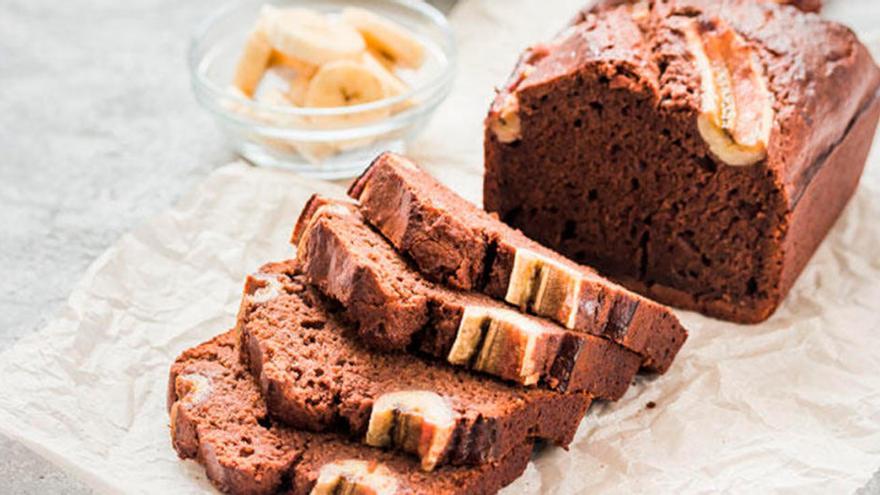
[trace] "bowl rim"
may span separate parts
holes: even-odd
[[[187,55],[187,60],[192,82],[197,92],[205,91],[212,102],[231,101],[245,109],[258,112],[263,115],[277,115],[283,117],[315,117],[348,116],[392,107],[421,96],[430,95],[438,91],[444,91],[451,83],[455,75],[457,62],[457,46],[455,36],[447,19],[440,11],[423,0],[381,0],[415,11],[429,19],[432,24],[440,29],[444,37],[445,45],[440,47],[444,55],[445,63],[437,73],[421,85],[412,87],[406,92],[396,96],[362,104],[340,107],[284,107],[254,100],[229,91],[227,86],[221,87],[206,77],[201,69],[205,58],[199,54],[203,39],[214,25],[232,12],[246,5],[260,2],[256,0],[234,0],[215,11],[197,25],[190,39]],[[241,112],[234,112],[237,116],[236,120],[250,120]],[[275,3],[270,0],[265,0],[264,4]]]

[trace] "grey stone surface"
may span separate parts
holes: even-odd
[[[184,51],[193,25],[215,8],[213,1],[142,0],[123,2],[104,0],[61,2],[50,0],[3,0],[0,4],[0,192],[0,271],[0,349],[5,349],[20,336],[39,329],[54,314],[90,262],[124,232],[169,205],[215,167],[229,161],[233,156],[225,150],[211,120],[196,105],[189,89]],[[0,493],[90,493],[87,488],[15,442],[0,440]]]
[[[185,61],[186,42],[194,25],[218,5],[216,1],[134,0],[123,2],[113,0],[0,0],[0,199],[0,349],[8,348],[18,337],[39,329],[56,311],[90,262],[124,232],[167,206],[216,167],[232,159],[209,118],[199,110],[191,96]],[[87,494],[91,490],[17,443],[0,437],[0,493],[29,494]],[[880,474],[860,494],[880,493]],[[445,8],[454,0],[436,0]]]
[[[858,495],[876,495],[880,494],[880,470],[874,476],[872,480],[864,487],[858,491]]]

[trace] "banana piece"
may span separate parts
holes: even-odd
[[[255,100],[261,103],[278,107],[287,107],[291,106],[291,102],[287,97],[284,91],[279,88],[269,88],[262,91],[257,96]],[[264,122],[282,127],[292,127],[302,125],[304,120],[300,117],[294,115],[286,116],[273,115],[262,115],[261,118]]]
[[[311,78],[317,71],[319,67],[299,58],[288,55],[273,48],[270,60],[270,66],[280,66],[290,69],[309,78]]]
[[[306,142],[294,141],[265,137],[263,143],[281,152],[286,153],[294,152],[298,154],[311,164],[318,165],[327,159],[339,153],[341,149],[337,144],[322,142]],[[259,95],[258,101],[277,106],[290,106],[291,102],[287,94],[275,87]],[[275,125],[286,127],[298,127],[313,126],[313,124],[298,116],[290,116],[280,117],[274,115],[270,117],[265,115],[263,120]]]
[[[355,59],[366,49],[363,37],[349,25],[332,21],[319,13],[304,8],[288,8],[280,9],[268,5],[263,7],[260,22],[271,45],[283,54],[316,66],[343,59]]]
[[[221,105],[226,109],[232,112],[244,115],[248,115],[249,113],[244,105],[232,99],[225,98],[221,100]],[[226,92],[228,96],[242,98],[246,100],[251,98],[235,85],[231,85],[226,88]]]
[[[373,48],[367,47],[367,53],[371,55],[379,62],[389,71],[393,72],[395,69],[395,61],[390,58],[386,55],[379,51]]]
[[[407,68],[417,69],[425,62],[425,46],[405,29],[393,22],[387,19],[360,8],[351,7],[343,10],[342,19],[360,32],[369,46],[386,56],[397,64]]]
[[[766,157],[774,120],[773,96],[768,86],[766,74],[755,52],[744,38],[729,26],[721,24],[709,31],[694,20],[685,29],[686,40],[701,77],[701,112],[698,118],[698,130],[712,153],[723,162],[732,166],[748,166],[756,164]]]
[[[386,98],[394,97],[408,92],[410,88],[404,81],[399,78],[387,67],[386,63],[387,59],[373,51],[366,51],[363,56],[363,63],[373,70],[382,81],[386,92]],[[407,99],[394,105],[390,112],[396,114],[414,106],[416,102],[412,99]]]
[[[504,98],[499,107],[493,107],[493,111],[490,117],[489,124],[490,128],[500,143],[508,144],[518,141],[522,138],[522,125],[519,113],[520,107],[517,95],[513,94],[507,94]]]
[[[383,99],[386,95],[385,86],[379,76],[362,62],[347,60],[341,60],[323,65],[311,80],[306,95],[305,102],[307,107],[342,107],[367,103]]]
[[[261,137],[262,142],[267,146],[281,153],[296,153],[310,163],[317,165],[340,151],[335,144],[322,142],[302,142],[277,138]],[[257,117],[266,123],[282,127],[302,127],[311,126],[311,123],[299,116],[291,116],[265,115],[261,114]],[[290,106],[291,102],[284,92],[276,88],[272,88],[263,92],[258,96],[257,101],[276,106]]]
[[[403,451],[418,454],[421,459],[421,468],[426,471],[432,471],[444,455],[452,439],[456,424],[456,415],[449,402],[443,397],[433,391],[413,390],[385,393],[375,400],[372,408],[365,440],[365,444],[376,447],[385,447],[394,446]]]
[[[293,104],[300,107],[305,106],[305,96],[310,82],[312,78],[317,72],[319,67],[297,58],[285,54],[274,49],[270,63],[271,67],[280,67],[293,71],[288,79],[288,89],[286,95],[287,99]]]
[[[381,81],[384,87],[385,97],[393,97],[405,93],[409,88],[405,83],[385,67],[380,58],[368,51],[363,54],[362,59],[364,65],[376,75]]]
[[[281,107],[290,106],[290,102],[279,88],[271,88],[260,92],[255,100],[261,103]],[[293,127],[301,124],[301,119],[295,116],[287,116],[283,117],[270,113],[263,113],[257,111],[257,117],[263,122],[281,127]],[[283,139],[270,137],[259,137],[265,145],[282,153],[290,153],[296,151],[296,144]]]
[[[398,492],[399,483],[394,474],[384,465],[379,463],[354,459],[343,459],[322,466],[319,471],[317,481],[310,495],[393,495]]]
[[[289,106],[290,102],[279,88],[271,88],[259,94],[257,98],[258,102],[279,106]]]
[[[303,76],[298,75],[290,81],[288,90],[286,94],[291,103],[297,106],[301,107],[305,106],[306,96],[311,79]]]
[[[248,97],[252,97],[264,74],[268,67],[272,52],[272,47],[264,31],[258,26],[249,35],[235,71],[233,85]]]

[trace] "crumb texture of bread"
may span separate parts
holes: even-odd
[[[359,337],[369,346],[387,350],[388,343],[397,341],[408,349],[522,385],[535,385],[568,393],[587,392],[597,398],[615,400],[624,394],[640,366],[639,355],[610,340],[585,333],[566,329],[546,319],[520,313],[514,308],[479,293],[459,291],[428,281],[375,230],[370,227],[354,204],[315,196],[308,204],[319,207],[306,208],[298,223],[303,226],[298,237],[297,261],[310,283],[339,303],[347,317],[355,322]]]
[[[880,72],[867,50],[848,28],[778,2],[745,0],[670,0],[661,2],[607,2],[587,10],[553,40],[528,49],[493,103],[486,120],[484,207],[534,239],[658,301],[744,324],[763,321],[773,313],[858,186],[880,113]],[[496,132],[500,123],[516,122],[516,135]],[[819,8],[814,2],[793,2],[808,12]]]
[[[541,245],[455,193],[405,157],[392,153],[384,153],[378,157],[350,189],[349,195],[358,201],[358,209],[369,224],[377,230],[428,279],[460,290],[480,292],[530,313],[553,320],[565,328],[610,339],[640,355],[643,368],[662,374],[668,369],[687,337],[687,333],[671,310],[602,277],[593,268],[578,264]]]
[[[310,494],[323,473],[336,466],[365,466],[373,476],[365,476],[343,469],[348,488],[355,487],[358,493],[376,493],[377,484],[395,487],[394,494],[493,494],[520,476],[528,464],[532,450],[531,442],[522,442],[500,460],[472,467],[443,467],[432,473],[423,472],[417,461],[407,456],[365,446],[337,434],[319,434],[298,430],[278,424],[270,418],[258,384],[244,366],[237,345],[237,336],[234,329],[184,352],[173,364],[170,373],[168,402],[171,420],[172,445],[182,459],[194,459],[203,466],[209,479],[220,492],[236,495]]]
[[[389,427],[399,433],[389,447],[414,454],[429,465],[474,465],[501,460],[526,439],[542,439],[564,447],[570,442],[592,399],[588,393],[559,394],[549,390],[514,386],[455,367],[406,353],[382,353],[369,348],[346,321],[341,309],[308,284],[296,261],[266,265],[260,272],[248,278],[237,324],[243,357],[257,380],[271,418],[305,431],[345,431],[352,439],[367,441]],[[442,416],[441,411],[426,411],[420,421],[399,421],[409,406],[402,402],[399,408],[387,411],[375,407],[387,395],[410,391],[414,397],[426,392],[439,395],[452,412],[454,428],[450,437],[435,434],[440,425],[426,418]]]

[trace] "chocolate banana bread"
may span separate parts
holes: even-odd
[[[444,464],[469,465],[500,461],[527,438],[545,439],[562,446],[569,444],[592,399],[588,394],[559,394],[547,390],[512,386],[440,363],[427,362],[409,354],[387,354],[369,350],[342,320],[338,310],[307,284],[295,261],[268,265],[247,280],[237,325],[244,357],[259,383],[272,417],[294,427],[311,431],[342,430],[370,445],[396,449],[417,455],[427,471]]]
[[[524,441],[499,461],[472,467],[443,467],[432,473],[422,472],[417,461],[405,456],[365,446],[336,434],[318,434],[297,430],[274,423],[269,417],[257,383],[241,362],[235,333],[230,331],[183,353],[171,367],[168,394],[172,443],[180,458],[195,459],[204,466],[209,479],[222,493],[254,495],[284,494],[305,495],[328,495],[341,493],[404,494],[492,494],[518,477],[527,466],[533,447]]]
[[[590,268],[579,265],[536,243],[459,196],[402,156],[386,153],[377,158],[353,186],[348,194],[359,201],[362,215],[399,250],[409,256],[422,273],[429,278],[463,290],[480,291],[494,298],[506,301],[526,311],[553,319],[567,328],[607,337],[642,356],[642,366],[653,371],[666,372],[688,334],[670,310],[623,288],[603,278]]]
[[[526,51],[506,86],[498,94],[486,120],[484,206],[532,238],[576,260],[588,264],[659,301],[737,322],[758,322],[770,317],[851,197],[859,181],[880,114],[880,70],[849,28],[772,2],[736,0],[669,0],[638,8],[627,6],[588,15],[548,44],[538,45]]]
[[[349,318],[358,323],[358,332],[369,345],[379,339],[380,347],[387,349],[388,341],[440,358],[458,366],[463,366],[527,386],[538,384],[562,392],[588,392],[596,398],[616,400],[626,392],[642,361],[639,355],[609,340],[584,333],[566,330],[547,320],[523,314],[484,295],[455,291],[427,281],[405,261],[383,237],[367,225],[354,204],[316,196],[311,197],[300,217],[294,235],[300,267],[311,283],[341,304]]]

